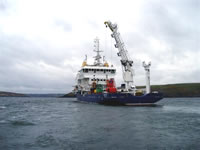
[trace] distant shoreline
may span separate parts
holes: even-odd
[[[27,95],[19,93],[15,93],[9,92],[0,91],[0,97],[29,97]]]
[[[178,84],[174,84],[158,85],[152,85],[151,87],[151,91],[158,91],[162,93],[163,93],[165,99],[166,98],[182,98],[186,97],[184,98],[191,97],[200,97],[200,83],[180,83]],[[68,98],[72,97],[75,97],[75,95],[71,92],[68,93],[63,96],[64,97]],[[140,89],[141,88],[145,88],[145,86],[139,86],[136,88]]]
[[[179,83],[181,84],[175,84],[159,85],[152,85],[151,87],[152,91],[158,91],[162,93],[163,93],[164,97],[178,98],[185,97],[200,97],[200,83],[181,83],[183,84]]]
[[[200,97],[200,83],[179,83],[181,84],[176,84],[158,85],[152,85],[151,87],[151,91],[158,91],[162,93],[163,93],[164,97],[167,98],[179,98],[196,97]],[[54,97],[67,98],[71,98],[75,97],[75,93],[74,95],[72,92],[70,92],[66,94],[26,94],[16,93],[0,91],[0,97]],[[136,88],[145,88],[145,86],[139,86]]]

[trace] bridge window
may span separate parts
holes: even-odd
[[[88,69],[83,69],[83,72],[87,73],[88,71]]]
[[[111,70],[111,73],[115,73],[115,70]]]

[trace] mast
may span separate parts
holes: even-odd
[[[101,65],[101,58],[102,58],[100,54],[100,52],[103,52],[99,50],[99,40],[97,37],[94,41],[94,52],[95,52],[98,54],[94,57],[95,59],[94,65],[98,65],[96,66]]]
[[[147,65],[144,61],[143,64],[143,66],[145,70],[146,74],[146,94],[150,93],[150,69],[151,63],[150,61]]]

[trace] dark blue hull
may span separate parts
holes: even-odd
[[[102,94],[83,94],[85,95],[78,94],[76,95],[78,100],[88,102],[93,102],[101,104],[110,105],[146,105],[153,104],[157,102],[163,98],[163,95],[160,93],[150,93],[145,95],[139,96],[135,96],[129,93],[104,93]]]

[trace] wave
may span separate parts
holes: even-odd
[[[5,109],[7,107],[5,106],[0,106],[0,109]]]
[[[56,146],[54,145],[58,145],[58,143],[56,139],[55,140],[54,136],[47,133],[46,133],[42,135],[41,135],[36,138],[36,144],[40,146],[41,147],[49,147],[53,145]]]
[[[199,107],[195,106],[190,107],[182,106],[164,106],[164,110],[169,111],[177,112],[182,113],[193,113],[200,114],[200,112]]]
[[[0,120],[0,124],[6,124],[8,122],[5,120]]]
[[[22,120],[14,120],[16,121],[11,121],[11,124],[15,126],[25,126],[36,125],[34,123]]]

